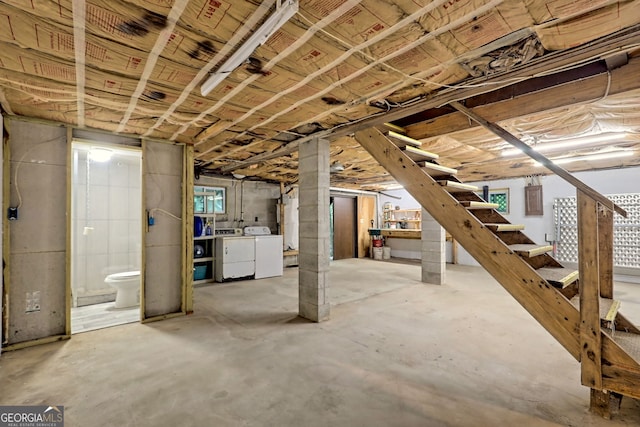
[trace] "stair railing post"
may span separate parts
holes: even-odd
[[[578,243],[580,318],[581,380],[582,384],[593,389],[602,390],[601,340],[599,302],[600,291],[599,286],[599,269],[598,214],[599,207],[597,202],[583,191],[577,190]]]
[[[614,213],[598,204],[598,242],[599,252],[598,256],[599,262],[600,296],[605,298],[613,299],[613,262],[614,220]]]

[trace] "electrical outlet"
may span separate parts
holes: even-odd
[[[7,215],[9,220],[17,220],[18,218],[18,208],[16,207],[9,207],[8,210],[8,215]]]

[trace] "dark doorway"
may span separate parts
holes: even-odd
[[[355,258],[356,212],[356,199],[345,197],[333,197],[333,259],[335,260],[351,258]]]

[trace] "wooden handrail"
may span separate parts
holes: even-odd
[[[488,121],[456,101],[449,102],[451,106],[512,145],[522,151],[530,157],[537,161],[560,177],[571,184],[579,190],[608,209],[616,212],[626,218],[628,214],[624,209],[614,203],[609,199],[574,176],[569,172],[556,164],[545,156],[534,150],[528,145],[502,127]]]

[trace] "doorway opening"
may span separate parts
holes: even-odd
[[[71,333],[78,333],[137,321],[141,319],[140,303],[140,274],[142,247],[141,149],[74,141],[72,146],[71,209]]]
[[[357,257],[356,248],[356,198],[352,197],[337,197],[331,197],[330,204],[330,251],[331,259],[336,260],[352,258]]]

